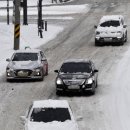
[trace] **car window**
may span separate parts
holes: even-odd
[[[35,122],[50,122],[54,121],[65,122],[67,120],[71,120],[70,114],[68,108],[34,108],[31,115],[30,120],[30,121]]]
[[[100,24],[101,27],[110,27],[111,26],[116,27],[120,26],[120,22],[116,20],[112,20],[110,21],[106,21]]]
[[[12,61],[37,61],[38,59],[38,54],[36,53],[15,53],[12,59]]]
[[[90,64],[88,63],[81,62],[79,63],[69,62],[71,63],[64,63],[61,67],[60,71],[64,73],[79,73],[77,72],[86,73],[90,73],[92,69]]]

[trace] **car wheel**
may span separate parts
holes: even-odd
[[[128,38],[127,37],[127,32],[126,31],[124,43],[125,41],[126,43]]]
[[[6,79],[7,82],[11,82],[11,79]]]
[[[125,40],[125,38],[123,34],[122,41],[121,40],[120,45],[123,45]]]
[[[42,70],[41,76],[42,75],[40,79],[40,81],[43,81],[44,79],[44,74]]]
[[[96,81],[96,89],[98,86],[98,81]]]
[[[94,95],[95,93],[95,89],[96,87],[94,82],[92,85],[92,87],[91,94]]]
[[[58,95],[58,96],[62,95],[62,91],[56,90],[56,95]]]
[[[48,66],[46,69],[46,77],[48,74]]]
[[[95,41],[95,46],[100,46],[99,42]]]

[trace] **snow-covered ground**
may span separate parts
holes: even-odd
[[[43,38],[38,37],[37,26],[38,25],[29,25],[27,26],[21,26],[21,34],[20,45],[20,49],[24,49],[26,46],[30,46],[31,48],[35,48],[39,47],[39,46],[44,44],[56,37],[58,34],[59,33],[63,30],[63,27],[59,26],[50,25],[48,26],[48,30],[46,33],[44,30],[43,34]],[[14,29],[13,31],[14,26],[12,25],[0,24],[0,36],[1,36],[0,40],[1,48],[2,48],[0,52],[0,74],[1,76],[4,72],[5,74],[5,68],[7,64],[6,59],[6,58],[10,58],[10,57],[14,51],[13,48],[13,43],[14,45],[13,38],[14,33],[13,35],[13,33]]]
[[[28,3],[27,2],[28,6],[36,6],[38,1],[39,0],[29,0],[27,1]],[[52,0],[43,0],[42,4],[45,5],[56,4],[55,0],[52,4]],[[0,7],[6,7],[7,5],[7,1],[0,1]],[[9,2],[9,6],[13,6],[13,0]],[[57,3],[60,3],[59,0],[57,0]],[[73,1],[74,0],[71,0],[67,2]]]
[[[83,13],[88,11],[90,8],[91,7],[87,4],[83,4],[85,5],[64,5],[60,6],[56,5],[54,6],[44,7],[42,11],[43,13],[43,15],[53,15],[68,14]],[[28,15],[37,15],[38,11],[37,8],[32,8],[34,7],[28,9]],[[8,13],[4,10],[0,10],[0,16],[8,15],[6,14]],[[10,8],[10,14],[12,17],[13,12]],[[21,16],[23,12],[22,11],[21,9]]]

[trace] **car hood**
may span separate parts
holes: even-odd
[[[73,74],[59,74],[59,77],[64,80],[65,79],[69,79],[67,80],[72,79],[74,80],[79,79],[85,79],[89,78],[91,74],[87,73],[82,74],[80,73],[73,73],[75,74],[71,73]]]
[[[33,69],[39,67],[40,63],[37,61],[13,61],[9,63],[8,67],[14,69]]]
[[[39,122],[38,123],[34,122],[36,123],[32,122],[28,123],[27,128],[27,130],[78,130],[77,124],[74,122],[67,121],[63,123],[61,122],[54,121],[54,122],[47,123]]]
[[[118,26],[120,27],[112,27],[114,26],[108,27],[101,27],[99,26],[96,31],[103,32],[115,32],[122,31],[122,27]]]

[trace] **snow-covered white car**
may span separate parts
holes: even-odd
[[[34,101],[32,105],[30,106],[29,111],[28,111],[26,116],[21,116],[21,120],[24,121],[25,125],[25,129],[23,130],[78,130],[78,126],[75,120],[74,119],[72,112],[68,103],[66,100],[53,100],[49,99],[51,100],[44,100]]]
[[[107,15],[102,17],[98,26],[95,26],[96,30],[95,31],[95,44],[96,46],[103,45],[103,43],[114,43],[114,44],[118,43],[118,45],[123,45],[125,41],[126,43],[127,39],[127,26],[124,20],[124,17],[121,15]]]
[[[7,59],[5,60],[9,62],[9,63],[6,68],[6,77],[7,81],[9,81],[15,79],[38,79],[43,80],[45,75],[49,74],[48,73],[48,63],[46,58],[44,54],[41,50],[37,49],[28,49],[30,50],[26,49],[28,50],[19,50],[13,53],[12,57],[10,58],[12,59]]]

